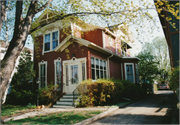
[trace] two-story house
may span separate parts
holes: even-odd
[[[44,87],[50,84],[59,85],[59,90],[67,94],[71,94],[76,88],[78,84],[84,80],[89,79],[95,80],[103,78],[113,78],[117,79],[128,80],[134,83],[138,83],[139,79],[137,67],[139,59],[135,57],[131,57],[129,51],[131,47],[127,42],[133,42],[132,35],[128,35],[121,31],[123,27],[127,28],[123,24],[115,26],[113,26],[111,30],[105,28],[84,23],[83,21],[77,18],[73,17],[70,17],[51,23],[33,32],[31,35],[34,36],[34,67],[36,71],[37,76],[40,80],[39,87]],[[56,17],[54,12],[50,10],[45,10],[43,14],[32,24],[32,28],[38,26],[37,24],[42,23]]]

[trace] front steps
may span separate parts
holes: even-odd
[[[62,99],[61,97],[59,101],[58,100],[54,106],[53,104],[53,107],[58,108],[74,108],[73,103],[73,95],[71,94],[65,94],[67,95],[63,95]],[[77,94],[76,96],[75,94],[74,99],[77,100],[78,98]]]

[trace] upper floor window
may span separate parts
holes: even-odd
[[[56,29],[56,31],[51,32],[44,35],[44,51],[52,51],[53,50],[58,46],[59,42],[59,33]]]

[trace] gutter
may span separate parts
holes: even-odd
[[[113,53],[111,52],[112,53],[111,56],[110,55],[107,59],[108,66],[107,64],[108,68],[108,76],[110,80],[110,69],[109,62],[109,58],[113,57]]]

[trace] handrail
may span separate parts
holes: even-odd
[[[79,87],[80,86],[79,84],[73,92],[72,91],[73,95],[73,102],[72,106],[75,106],[74,102],[75,98],[74,99],[75,93],[75,92]]]
[[[55,96],[56,94],[54,94],[53,103],[57,101],[61,96],[63,96],[64,93],[60,91],[59,92],[61,94],[58,94],[60,96],[56,97]],[[57,92],[57,90],[60,88],[56,87],[57,88],[53,91],[56,92]]]

